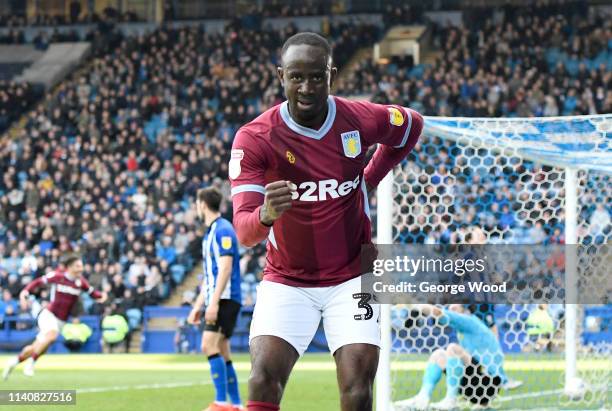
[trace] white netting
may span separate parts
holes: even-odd
[[[393,182],[393,243],[465,243],[466,235],[480,228],[488,244],[563,244],[566,218],[564,168],[541,164],[527,159],[511,146],[496,147],[484,138],[474,138],[473,129],[468,129],[463,136],[447,139],[426,134],[404,164],[395,171]],[[611,306],[580,305],[577,311],[577,372],[572,391],[565,392],[565,307],[560,304],[514,304],[494,306],[495,324],[505,356],[505,370],[512,381],[522,381],[523,385],[513,390],[503,389],[489,405],[497,409],[586,408],[610,408],[609,387],[612,370]],[[395,402],[418,394],[427,358],[435,351],[457,340],[454,333],[431,319],[417,316],[407,330],[404,319],[411,314],[408,308],[397,306],[392,308],[391,398]],[[609,244],[612,237],[611,213],[612,197],[612,177],[602,171],[579,171],[578,176],[578,201],[577,234],[578,244],[587,245]],[[584,261],[590,256],[578,255],[578,277],[583,279],[581,284],[612,297],[609,265],[612,261],[609,251],[597,261],[597,271]],[[554,285],[559,273],[564,270],[564,258],[548,260],[537,272],[529,272],[528,281],[549,281]],[[596,131],[588,136],[597,149],[607,150],[611,132],[597,124]],[[512,133],[525,129],[526,123],[507,122],[502,120],[496,126],[512,137]],[[473,389],[485,397],[487,390],[478,379],[472,379]],[[442,399],[445,390],[443,378],[433,396],[433,400]],[[496,128],[495,122],[488,122],[487,129]],[[545,329],[534,327],[537,318],[539,326],[545,325]],[[465,401],[461,405],[469,408],[472,403]],[[568,139],[564,133],[558,139]]]

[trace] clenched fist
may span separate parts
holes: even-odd
[[[277,219],[281,216],[283,212],[291,208],[292,202],[292,193],[297,192],[297,186],[289,181],[282,180],[267,184],[265,187],[265,196],[264,203],[260,210],[260,219],[261,223],[267,226],[271,226],[274,222]]]

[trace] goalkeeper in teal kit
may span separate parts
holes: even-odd
[[[457,408],[457,402],[460,395],[477,406],[488,406],[492,399],[497,395],[507,378],[503,369],[504,356],[496,335],[477,317],[473,315],[461,304],[452,304],[446,309],[427,304],[415,304],[410,309],[419,311],[422,315],[436,318],[439,325],[452,327],[458,334],[459,343],[451,343],[445,348],[439,348],[431,354],[424,373],[420,390],[416,396],[407,400],[396,402],[395,406],[397,410],[422,410],[426,409],[449,410]],[[446,374],[446,394],[442,401],[430,404],[432,394],[436,386],[442,378]]]

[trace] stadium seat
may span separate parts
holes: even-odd
[[[170,267],[172,279],[174,280],[175,284],[179,284],[182,283],[186,273],[185,267],[183,265],[175,264]]]
[[[131,308],[126,311],[126,315],[128,318],[128,323],[129,325],[131,330],[137,329],[141,327],[140,326],[142,318],[142,312],[140,309],[136,308]]]

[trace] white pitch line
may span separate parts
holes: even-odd
[[[557,389],[553,390],[548,390],[536,392],[526,393],[508,396],[503,396],[498,398],[497,401],[501,402],[505,402],[517,400],[522,399],[554,395],[562,393],[564,391],[561,389]]]
[[[508,396],[499,397],[496,401],[502,402],[506,402],[516,400],[531,398],[543,396],[548,396],[561,394],[565,391],[562,389],[557,389],[553,390],[548,390],[536,392],[526,393]],[[612,390],[612,384],[608,386],[608,390]],[[597,387],[603,391],[606,387]]]
[[[194,382],[172,383],[163,383],[143,384],[127,386],[124,385],[120,386],[96,387],[89,388],[77,389],[77,394],[88,393],[101,393],[113,391],[140,390],[164,388],[171,388],[184,387],[204,385],[210,385],[213,383],[210,381],[203,381],[201,382]]]
[[[560,409],[557,407],[550,407],[548,408],[539,408],[529,409],[529,411],[557,411]],[[510,409],[506,411],[526,411],[523,409]]]

